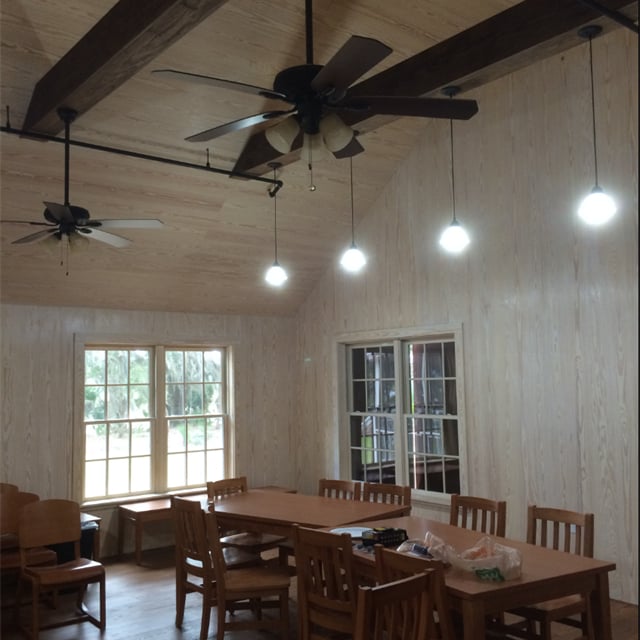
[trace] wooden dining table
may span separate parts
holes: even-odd
[[[608,574],[616,568],[614,563],[557,551],[515,540],[503,538],[495,538],[501,544],[518,549],[522,555],[522,569],[520,578],[501,582],[483,581],[473,575],[452,567],[445,568],[445,582],[452,606],[461,613],[464,626],[464,640],[485,640],[485,617],[490,614],[498,614],[514,608],[568,595],[590,591],[590,596],[595,638],[599,640],[612,640]],[[417,516],[410,516],[382,520],[362,521],[359,526],[378,526],[404,528],[410,539],[423,541],[427,530],[460,552],[475,545],[484,534],[474,531]],[[355,552],[356,562],[364,576],[372,577],[375,565],[373,554],[364,550],[359,550],[356,544]]]
[[[335,527],[357,523],[367,520],[380,520],[408,515],[412,507],[408,506],[329,498],[323,496],[278,492],[261,489],[250,489],[249,491],[226,497],[216,501],[214,506],[218,521],[227,529],[250,530],[291,537],[293,524],[313,528]]]

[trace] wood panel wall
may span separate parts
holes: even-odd
[[[74,496],[72,485],[74,398],[74,335],[139,336],[143,340],[203,343],[207,341],[232,345],[234,360],[235,426],[235,473],[247,476],[251,486],[270,485],[292,486],[294,469],[289,429],[294,399],[288,390],[293,388],[295,379],[293,370],[295,323],[294,319],[64,308],[12,305],[2,305],[2,400],[0,454],[2,480],[14,482],[25,490],[38,493],[42,498]],[[91,508],[90,512],[103,517],[102,551],[106,556],[116,552],[117,521],[111,508]],[[144,547],[157,546],[162,543],[163,529],[150,531]]]
[[[576,218],[577,203],[594,185],[590,91],[587,44],[477,90],[480,112],[472,121],[453,124],[457,215],[470,233],[473,242],[462,257],[446,256],[436,243],[440,232],[452,218],[448,122],[436,121],[397,170],[393,181],[356,230],[356,240],[370,259],[363,275],[344,275],[337,267],[326,275],[299,312],[300,407],[297,484],[310,493],[318,476],[339,472],[337,399],[335,339],[338,333],[461,323],[463,330],[469,493],[508,501],[508,536],[525,537],[526,505],[532,503],[595,512],[597,556],[616,561],[618,569],[610,578],[614,596],[637,604],[638,562],[638,154],[637,37],[624,29],[593,42],[600,183],[618,200],[619,214],[606,228],[586,228]],[[413,510],[444,518],[443,508],[424,505]]]

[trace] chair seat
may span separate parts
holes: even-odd
[[[253,553],[240,549],[229,547],[222,550],[223,555],[227,568],[238,568],[258,566],[264,563],[264,561],[259,554]],[[185,558],[185,563],[194,573],[199,574],[203,569],[202,561],[192,558]]]
[[[515,614],[537,619],[551,615],[555,619],[563,618],[569,616],[579,614],[584,611],[584,598],[577,594],[541,602],[531,607],[520,607],[511,611]]]
[[[32,567],[28,566],[23,569],[24,576],[37,581],[43,586],[52,585],[57,586],[100,579],[105,573],[104,567],[101,563],[85,558],[79,558],[79,559],[53,566]]]
[[[57,560],[57,555],[55,551],[44,547],[30,549],[27,553],[27,561],[29,565],[48,565],[55,564]],[[0,553],[0,569],[7,570],[19,569],[20,565],[20,551],[7,550]]]
[[[284,536],[252,532],[242,532],[224,536],[219,539],[224,548],[229,546],[250,548],[254,552],[264,551],[272,548],[286,539]]]
[[[4,533],[0,535],[0,550],[11,550],[19,548],[19,542],[17,534],[13,533]]]
[[[246,594],[258,594],[264,591],[273,591],[279,589],[288,589],[290,585],[290,576],[287,572],[278,568],[264,568],[259,567],[255,568],[236,569],[227,573],[225,588],[228,597],[233,598],[233,594],[240,591],[244,597],[253,597]]]

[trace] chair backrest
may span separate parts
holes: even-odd
[[[506,532],[506,502],[471,496],[463,496],[454,493],[451,497],[450,516],[450,525],[459,526],[499,537],[504,537]]]
[[[23,506],[19,516],[19,527],[18,531],[22,566],[26,565],[28,556],[27,551],[33,548],[69,542],[73,543],[74,559],[80,558],[80,550],[81,528],[79,504],[75,501],[60,499],[35,500]]]
[[[1,482],[0,483],[0,494],[9,493],[14,493],[18,491],[19,489],[17,485],[9,483]]]
[[[429,574],[423,572],[400,580],[371,587],[359,587],[358,593],[356,626],[354,640],[423,640],[428,637],[427,633],[430,610],[429,583]]]
[[[326,497],[353,500],[360,500],[361,496],[361,483],[356,481],[349,481],[323,478],[319,480],[318,489],[318,495]]]
[[[362,492],[362,500],[366,502],[377,502],[389,504],[395,504],[403,506],[411,506],[411,488],[408,486],[380,483],[374,483],[364,482]]]
[[[175,526],[176,560],[176,567],[187,564],[192,564],[205,574],[210,573],[210,579],[213,580],[213,569],[209,552],[209,547],[203,509],[199,501],[172,496],[172,510]]]
[[[379,584],[391,582],[426,571],[429,578],[429,597],[427,612],[429,634],[427,638],[437,637],[443,640],[455,640],[455,635],[451,613],[451,608],[444,578],[444,564],[437,560],[418,557],[385,548],[381,545],[375,545],[374,550],[375,556],[377,580]],[[438,622],[437,624],[433,613],[437,612]],[[437,626],[440,631],[437,635],[434,630]]]
[[[210,501],[215,500],[239,493],[246,492],[248,489],[247,477],[241,475],[240,477],[228,478],[216,481],[211,481],[207,482],[207,496]]]
[[[315,638],[313,631],[318,627],[339,633],[354,634],[357,597],[351,537],[347,534],[338,535],[323,531],[305,528],[293,525],[293,535],[297,580],[299,614],[302,627],[305,631],[303,638]]]
[[[553,508],[546,508],[529,505],[528,510],[527,543],[534,544],[589,557],[593,557],[594,549],[594,515],[590,513],[583,513]]]
[[[39,500],[39,496],[34,493],[17,491],[11,492],[0,493],[0,534],[18,534],[19,522],[19,515],[25,504]]]

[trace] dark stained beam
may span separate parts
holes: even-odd
[[[410,96],[439,95],[439,90],[448,85],[457,85],[464,91],[483,85],[509,73],[559,53],[585,41],[577,35],[577,30],[586,24],[600,24],[605,32],[619,28],[619,24],[606,18],[598,11],[577,0],[526,0],[484,21],[353,86],[349,92],[350,96],[381,95]],[[286,164],[295,160],[291,153],[283,158],[270,146],[262,133],[250,138],[234,167],[234,171],[262,174],[268,170],[268,162],[277,160]],[[367,117],[366,113],[353,112],[343,119],[363,134],[395,119],[389,116]],[[610,10],[627,12],[632,19],[637,19],[639,3],[626,0],[600,0],[600,4]]]
[[[200,0],[196,3],[183,0],[119,0],[72,49],[39,80],[33,92],[22,129],[56,135],[64,126],[57,114],[57,108],[63,106],[73,109],[80,115],[88,110],[130,78],[168,47],[179,39],[226,2],[226,0]]]

